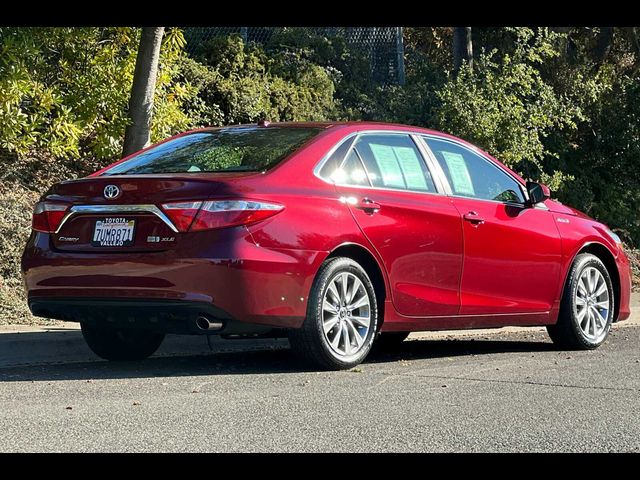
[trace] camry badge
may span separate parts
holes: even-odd
[[[117,198],[120,194],[120,188],[115,185],[107,185],[104,189],[104,197],[107,199],[112,199]]]

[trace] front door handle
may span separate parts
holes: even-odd
[[[355,207],[362,210],[368,214],[372,214],[376,213],[380,210],[381,206],[379,204],[368,198],[363,198],[360,202],[355,205]]]
[[[474,225],[479,225],[485,222],[484,218],[478,215],[478,213],[474,211],[470,211],[463,215],[464,220],[471,222]]]

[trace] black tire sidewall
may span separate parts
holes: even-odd
[[[87,344],[94,353],[100,357],[112,361],[118,361],[141,360],[150,356],[158,349],[164,338],[164,334],[156,333],[151,331],[135,329],[119,329],[108,326],[97,325],[81,322],[81,330],[84,338]]]
[[[314,330],[314,334],[320,341],[324,355],[333,364],[339,368],[349,368],[362,362],[371,350],[377,331],[378,317],[378,306],[374,288],[367,274],[359,264],[349,258],[341,258],[335,261],[328,263],[317,278],[311,292],[310,306],[306,320],[311,320]],[[323,300],[330,283],[338,273],[346,272],[354,274],[362,283],[369,296],[370,302],[371,324],[364,344],[358,353],[346,359],[340,357],[336,354],[328,343],[323,330],[322,313]]]
[[[579,343],[583,346],[590,349],[595,348],[602,344],[607,338],[613,320],[615,307],[615,299],[612,282],[608,271],[603,263],[598,258],[593,255],[587,254],[582,254],[576,261],[572,270],[571,281],[567,292],[568,298],[565,298],[566,305],[564,306],[568,309],[571,327]],[[606,328],[606,332],[600,340],[595,342],[585,336],[579,324],[577,317],[577,311],[576,292],[578,288],[579,280],[585,269],[591,267],[595,268],[602,274],[607,286],[610,302],[610,308],[608,312]]]

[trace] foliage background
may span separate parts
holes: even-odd
[[[637,262],[640,256],[633,246],[640,245],[640,47],[635,29],[615,28],[606,49],[602,47],[603,31],[598,28],[473,28],[474,63],[453,72],[452,27],[404,28],[406,81],[405,85],[382,85],[372,80],[366,54],[348,47],[343,38],[311,34],[295,28],[281,30],[264,45],[245,44],[239,36],[218,37],[199,45],[191,56],[185,53],[185,41],[181,29],[168,29],[163,40],[152,127],[152,142],[192,127],[253,122],[265,117],[272,121],[317,120],[383,120],[419,125],[452,133],[475,143],[526,177],[548,183],[557,198],[608,224],[628,243],[630,254]],[[19,258],[30,229],[31,207],[48,187],[59,180],[83,176],[119,158],[127,117],[126,113],[140,32],[134,28],[1,28],[0,36],[0,322],[32,321],[26,308],[19,271]],[[640,273],[636,262],[634,273],[639,282]]]

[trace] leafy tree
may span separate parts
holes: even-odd
[[[61,159],[87,157],[102,159],[115,159],[122,150],[123,133],[128,124],[127,105],[131,88],[140,33],[138,29],[126,27],[106,28],[3,28],[0,33],[0,149],[22,156],[35,151],[45,152]],[[167,53],[162,53],[154,107],[156,117],[152,127],[152,139],[183,128],[190,123],[180,106],[192,92],[176,81],[174,65],[182,55],[181,49],[169,49]]]
[[[305,59],[301,54],[294,52],[267,53],[264,49],[256,45],[245,45],[240,36],[214,38],[201,46],[194,59],[184,59],[181,69],[184,80],[198,92],[198,98],[187,104],[187,111],[197,125],[214,125],[251,123],[263,118],[273,121],[312,120],[323,120],[335,116],[334,92],[335,87],[330,74],[323,68]]]
[[[449,80],[437,93],[441,105],[438,111],[438,127],[469,140],[487,150],[506,164],[528,177],[539,178],[548,183],[552,189],[557,189],[566,177],[561,171],[545,169],[545,159],[557,155],[546,147],[544,140],[552,131],[561,132],[577,128],[576,122],[583,118],[581,110],[566,97],[558,94],[541,76],[538,66],[559,54],[554,46],[555,34],[541,29],[536,35],[532,30],[525,31],[521,30],[512,55],[508,54],[499,55],[496,49],[480,55],[473,70],[467,66],[463,66],[456,77]]]

